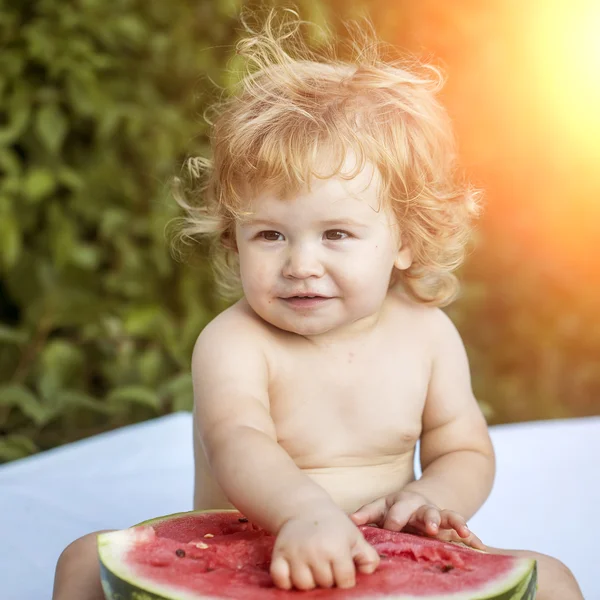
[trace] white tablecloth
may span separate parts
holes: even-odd
[[[106,528],[124,528],[148,518],[192,509],[193,464],[190,414],[179,413],[91,438],[0,467],[0,600],[42,600],[50,598],[55,564],[62,549],[72,540],[88,532]],[[490,546],[533,549],[558,557],[573,570],[582,587],[586,600],[600,600],[600,522],[597,511],[600,506],[600,417],[583,419],[539,422],[491,428],[498,459],[497,480],[490,498],[470,523],[471,528]]]

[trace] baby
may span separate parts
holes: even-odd
[[[364,539],[356,525],[374,523],[392,530],[407,530],[446,540],[457,540],[490,552],[525,554],[539,560],[539,599],[582,599],[576,580],[563,564],[550,557],[523,551],[502,551],[486,547],[465,524],[489,496],[494,477],[494,453],[485,420],[472,393],[467,356],[456,329],[441,309],[457,294],[453,271],[462,261],[472,219],[477,211],[477,193],[456,179],[454,142],[446,114],[434,96],[441,82],[435,68],[382,61],[377,44],[355,42],[356,58],[345,63],[329,53],[317,58],[300,43],[293,20],[277,29],[272,13],[260,32],[252,32],[237,46],[252,67],[237,93],[224,103],[213,128],[213,160],[191,160],[192,181],[205,177],[195,190],[201,204],[178,197],[190,216],[182,235],[187,238],[210,237],[221,290],[242,296],[200,333],[192,358],[195,399],[194,428],[196,470],[194,508],[199,509],[234,507],[277,537],[270,570],[275,585],[282,588],[352,587],[357,571],[368,574],[378,568],[379,555]],[[54,600],[101,599],[94,533],[72,543],[58,560]],[[415,479],[413,468],[417,440],[420,444],[421,478]],[[293,56],[284,47],[294,40]]]

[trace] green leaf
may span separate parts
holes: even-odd
[[[51,154],[56,154],[60,149],[68,130],[68,122],[64,113],[57,104],[53,103],[44,105],[37,113],[35,125],[38,136]]]
[[[166,366],[166,362],[164,354],[159,347],[152,347],[142,353],[138,360],[138,369],[142,382],[147,386],[151,387],[157,384],[161,379],[164,374]]]
[[[221,17],[234,18],[238,14],[242,4],[242,0],[222,0],[214,5]]]
[[[32,308],[39,303],[44,294],[40,277],[41,266],[43,263],[44,259],[38,255],[34,254],[30,249],[24,248],[18,262],[4,277],[4,283],[12,301],[22,307],[22,317],[25,325],[27,322],[27,318],[31,313]],[[2,212],[0,209],[0,230],[2,227]]]
[[[81,116],[88,117],[98,114],[101,102],[101,89],[95,73],[87,64],[84,65],[78,64],[77,69],[70,70],[69,75],[66,81],[66,89],[70,101],[70,105],[73,112]]]
[[[59,168],[57,177],[58,181],[64,185],[72,190],[78,190],[82,189],[84,185],[84,181],[80,174],[75,170],[70,168],[66,165],[64,165]]]
[[[108,239],[113,239],[120,236],[127,227],[128,223],[128,216],[126,210],[114,208],[108,208],[100,217],[100,232],[102,237]]]
[[[50,195],[56,188],[56,180],[54,174],[50,169],[43,167],[33,167],[27,174],[24,184],[24,192],[32,201],[37,201],[46,196]]]
[[[146,387],[137,385],[131,385],[118,388],[110,392],[107,397],[107,402],[110,404],[123,410],[127,409],[128,405],[141,405],[149,407],[157,411],[160,409],[160,401],[156,392]]]
[[[99,140],[104,141],[108,141],[115,132],[123,120],[123,109],[118,105],[107,107],[98,123],[97,132]]]
[[[100,414],[109,415],[114,414],[114,407],[110,406],[103,401],[97,399],[83,392],[76,390],[61,390],[57,397],[65,408],[74,409],[72,408],[83,409]]]
[[[31,100],[28,88],[24,85],[17,85],[13,94],[8,102],[8,124],[0,129],[0,145],[4,146],[8,146],[20,137],[25,130],[29,122],[31,107]]]
[[[4,436],[0,436],[0,461],[5,462],[27,457],[38,452],[38,448],[34,442],[26,436],[21,434],[11,434]]]
[[[246,59],[242,55],[236,54],[231,57],[228,63],[228,67],[223,76],[224,78],[224,85],[230,91],[234,89],[244,75],[246,63]]]
[[[184,340],[182,340],[181,333],[179,326],[172,318],[165,317],[162,321],[160,332],[161,340],[164,344],[172,359],[182,368],[186,367],[189,362],[189,354],[187,351]]]
[[[22,191],[22,180],[19,174],[8,175],[0,179],[1,192],[9,196],[17,196],[21,195]]]
[[[4,82],[9,81],[21,75],[27,64],[27,55],[23,48],[13,46],[11,47],[5,47],[0,59],[0,68],[4,78]],[[2,21],[6,31],[10,30],[15,31],[19,26],[19,17],[15,14],[9,15],[3,12],[2,17]]]
[[[129,41],[135,44],[139,44],[144,40],[148,33],[143,21],[139,18],[135,17],[132,14],[127,16],[124,16],[119,19],[116,24],[120,33]]]
[[[22,234],[19,223],[12,209],[6,205],[0,213],[0,262],[8,269],[14,266],[19,258],[22,247]]]
[[[72,249],[71,260],[73,264],[86,270],[95,270],[98,266],[101,259],[101,255],[100,248],[94,244],[76,243]]]
[[[51,226],[48,231],[49,237],[49,244],[55,266],[60,268],[69,263],[76,243],[76,231],[77,223],[65,213],[58,203],[53,203],[50,207],[48,213],[49,222]]]
[[[171,399],[171,407],[173,411],[191,411],[193,407],[193,387],[192,378],[190,373],[180,373],[169,380],[159,388],[159,396]]]
[[[82,350],[71,342],[63,339],[55,339],[46,344],[41,353],[40,361],[39,388],[43,398],[53,398],[60,390],[72,387],[82,373],[85,362],[85,358]]]
[[[124,325],[126,332],[132,335],[137,335],[142,336],[155,334],[157,325],[161,321],[162,315],[162,311],[159,306],[152,305],[150,306],[138,306],[128,310],[124,317]]]
[[[0,343],[6,343],[20,345],[26,342],[29,336],[23,331],[1,324],[0,325]]]
[[[5,386],[0,387],[0,406],[11,407],[16,407],[26,416],[30,418],[36,425],[43,425],[47,420],[49,416],[49,412],[45,406],[38,400],[32,392],[23,386],[18,384],[10,384]]]
[[[63,282],[61,286],[53,290],[51,298],[53,309],[52,316],[52,320],[55,326],[64,327],[80,327],[85,324],[93,322],[102,317],[107,310],[109,299],[98,295],[93,286],[86,290],[83,284],[84,281],[82,273],[81,282],[82,284],[80,288],[75,287],[75,280],[70,286]]]
[[[5,147],[0,147],[0,166],[5,172],[18,178],[21,172],[21,162],[16,152],[14,152],[11,148]]]

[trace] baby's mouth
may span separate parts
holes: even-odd
[[[319,295],[296,295],[294,296],[282,297],[281,299],[289,305],[293,307],[300,308],[310,308],[320,306],[332,298]]]

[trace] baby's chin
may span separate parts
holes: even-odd
[[[278,310],[274,310],[270,307],[258,306],[254,306],[249,302],[254,311],[266,322],[277,329],[301,336],[310,337],[317,336],[334,332],[338,328],[343,327],[345,323],[339,323],[336,319],[332,319],[331,315],[316,315],[309,312],[305,314],[300,313],[296,314],[285,314]]]
[[[278,329],[295,334],[308,337],[317,336],[333,332],[337,328],[336,324],[331,323],[327,323],[325,319],[316,319],[309,317],[298,316],[292,319],[286,318],[282,318],[277,315],[266,315],[262,318]]]

